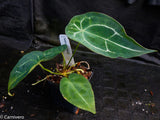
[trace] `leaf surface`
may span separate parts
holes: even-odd
[[[25,78],[36,66],[41,62],[47,61],[52,59],[57,55],[64,51],[67,48],[66,45],[62,45],[64,46],[55,47],[42,52],[43,51],[34,51],[27,54],[22,57],[15,66],[12,70],[10,74],[8,85],[8,92],[11,96],[10,91],[10,90],[14,88],[17,84]]]
[[[90,12],[80,15],[74,16],[66,27],[65,30],[66,35],[71,39],[80,43],[88,48],[92,51],[99,54],[109,57],[114,58],[120,57],[127,58],[138,56],[148,53],[155,52],[155,50],[146,49],[139,44],[133,39],[127,35],[122,25],[119,23],[114,19],[107,15],[101,13],[95,12]]]
[[[61,79],[60,84],[60,91],[62,95],[67,101],[76,106],[84,110],[90,111],[91,112],[95,114],[96,113],[95,106],[94,94],[90,83],[84,76],[83,76],[75,73],[71,73],[73,74],[70,74],[68,78],[65,77]]]

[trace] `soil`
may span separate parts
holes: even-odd
[[[92,73],[91,68],[90,70],[89,64],[85,61],[79,61],[81,62],[77,62],[75,65],[71,66],[67,66],[67,67],[65,70],[62,64],[60,64],[56,63],[56,69],[53,71],[58,71],[60,73],[65,73],[75,71],[74,73],[77,73],[82,75],[87,79],[89,79]],[[55,83],[59,84],[61,79],[62,79],[63,76],[61,75],[52,75],[48,77],[47,80],[52,82]],[[89,67],[87,67],[83,65],[84,63],[88,66]],[[79,70],[81,71],[77,71],[77,69]],[[69,75],[68,73],[67,77]]]

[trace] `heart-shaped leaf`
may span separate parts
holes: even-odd
[[[43,51],[34,51],[27,54],[22,57],[15,66],[12,70],[10,74],[8,86],[8,94],[11,95],[10,90],[14,88],[15,86],[16,88],[16,85],[28,75],[40,62],[47,61],[53,58],[60,53],[64,51],[67,47],[66,45],[62,45],[64,46],[55,47],[42,52]]]
[[[70,74],[68,78],[65,77],[61,79],[60,84],[60,91],[62,95],[67,101],[76,106],[84,110],[90,111],[91,112],[95,114],[96,113],[95,106],[94,94],[90,83],[89,82],[84,76],[74,73],[71,73],[73,74]]]
[[[113,58],[120,57],[128,58],[142,55],[143,54],[154,52],[156,51],[154,50],[147,49],[138,44],[136,41],[127,35],[122,25],[119,23],[114,19],[107,15],[101,13],[95,12],[90,12],[85,14],[74,16],[66,27],[65,31],[67,36],[71,39],[76,41],[82,44],[94,52],[98,53],[99,54]]]

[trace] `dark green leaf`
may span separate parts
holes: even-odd
[[[12,70],[10,74],[8,86],[8,92],[11,96],[10,91],[12,89],[22,80],[39,64],[41,62],[49,60],[53,58],[57,55],[62,52],[67,48],[66,45],[62,45],[64,46],[55,47],[47,50],[43,52],[41,51],[34,51],[27,54],[22,57],[15,66]]]
[[[95,106],[94,94],[90,83],[89,82],[84,76],[74,73],[71,73],[73,74],[70,74],[68,78],[65,77],[61,79],[60,84],[60,90],[62,94],[62,95],[67,101],[76,106],[80,108],[91,112],[95,114],[96,113]]]
[[[82,44],[94,52],[98,53],[99,54],[113,58],[120,57],[128,58],[142,55],[143,54],[154,52],[156,51],[154,50],[146,49],[140,45],[133,39],[127,35],[122,25],[112,18],[111,17],[101,13],[95,12],[90,12],[85,14],[74,16],[66,27],[65,31],[67,35],[70,39],[74,40]]]

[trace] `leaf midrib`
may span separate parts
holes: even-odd
[[[70,80],[68,78],[68,80],[70,84],[76,92],[77,92],[80,97],[85,103],[88,107],[89,109],[89,105],[88,102],[84,99],[82,95],[80,95],[78,91]]]
[[[120,37],[125,38],[123,36],[119,34],[116,30],[111,27],[106,25],[96,24],[90,25],[88,26],[84,29],[83,30],[82,24],[84,20],[85,19],[81,20],[80,24],[81,28],[80,28],[74,23],[73,25],[79,30],[81,31],[79,31],[74,33],[74,35],[75,37],[75,34],[82,33],[82,37],[84,40],[86,42],[93,46],[95,48],[105,52],[111,52],[111,51],[106,49],[106,50],[101,49],[92,44],[85,39],[84,32],[89,33],[87,34],[93,35],[102,39],[104,39],[104,41],[107,41],[120,47],[131,51],[140,52],[144,52],[141,50],[137,50],[130,48],[127,47],[119,44],[115,42],[114,42],[109,39],[108,38],[112,38],[113,36],[118,35]],[[95,26],[102,26],[112,30],[112,31],[115,33],[107,38],[106,38],[105,38],[101,36],[97,35],[87,31],[88,28],[93,27]],[[107,45],[106,48],[108,48]]]
[[[89,34],[100,38],[105,40],[106,41],[107,41],[116,45],[122,48],[127,49],[131,51],[140,52],[144,52],[140,50],[137,50],[130,48],[127,47],[119,44],[108,39],[98,35],[92,33],[87,31],[83,31]],[[100,50],[105,51],[103,49]],[[86,40],[84,40],[85,41],[86,43]],[[113,36],[112,35],[112,37],[113,37]],[[110,36],[110,38],[111,38],[111,37]],[[87,41],[87,42],[88,42],[89,41]],[[91,43],[90,42],[90,44],[91,44]],[[93,44],[93,46],[94,46],[94,45]]]
[[[28,70],[24,72],[20,75],[17,77],[15,78],[17,79],[21,78],[24,74],[29,73],[42,61],[39,61],[38,63],[33,66]],[[11,81],[9,88],[13,85],[14,81]],[[18,72],[20,71],[15,70]],[[34,61],[36,60],[31,60]],[[29,62],[30,62],[30,61],[29,60]],[[27,63],[27,62],[26,61],[26,63]],[[24,64],[23,63],[23,65],[24,65]],[[24,77],[25,77],[25,76],[24,75]]]

